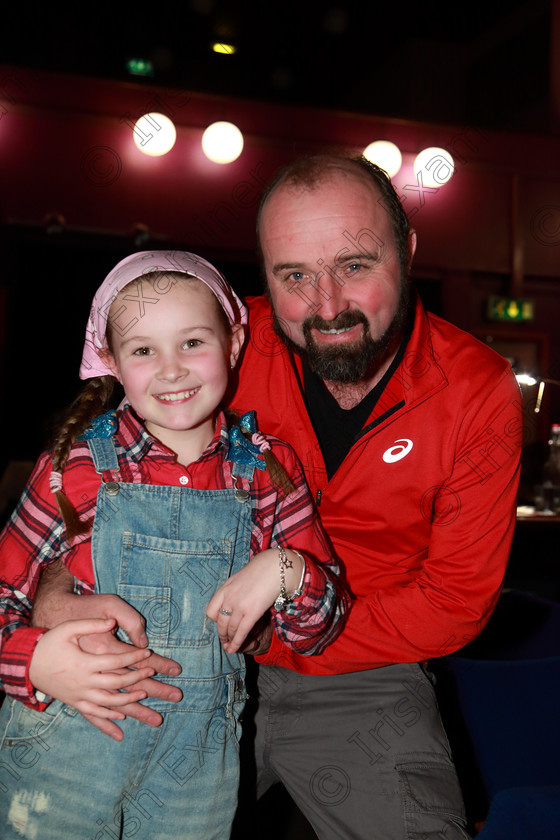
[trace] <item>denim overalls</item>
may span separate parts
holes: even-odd
[[[92,557],[97,592],[117,593],[145,616],[150,649],[180,662],[182,674],[164,679],[180,688],[184,697],[178,704],[149,699],[145,703],[165,714],[163,724],[155,729],[130,718],[118,722],[126,737],[119,743],[95,729],[72,708],[54,700],[44,712],[37,712],[7,697],[0,715],[2,746],[0,753],[0,807],[3,840],[47,840],[95,840],[130,837],[153,840],[228,839],[238,794],[240,715],[246,699],[243,655],[227,655],[220,646],[215,625],[204,613],[212,594],[231,574],[245,565],[249,556],[252,505],[250,494],[242,490],[203,491],[182,487],[119,483],[113,438],[88,441],[97,471],[102,474],[92,538]],[[251,482],[254,467],[234,463],[232,474]]]

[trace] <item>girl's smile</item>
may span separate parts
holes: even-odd
[[[174,402],[183,401],[189,399],[201,389],[195,388],[189,391],[172,392],[159,394],[155,394],[154,397],[159,400],[166,401]]]

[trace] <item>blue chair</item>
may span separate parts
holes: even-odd
[[[555,786],[509,788],[498,792],[492,801],[489,813],[482,829],[476,836],[476,840],[557,840],[560,836],[560,786]]]
[[[546,840],[560,837],[560,605],[525,593],[504,593],[490,622],[478,639],[456,654],[434,663],[440,686],[440,704],[465,795],[466,804],[473,821],[485,820],[483,828],[477,836],[481,840]]]

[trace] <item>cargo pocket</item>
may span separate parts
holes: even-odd
[[[422,758],[416,755],[403,757],[396,762],[403,805],[403,816],[406,840],[472,840],[467,830],[462,795],[453,765],[435,760],[431,757]]]

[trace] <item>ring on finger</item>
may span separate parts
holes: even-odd
[[[232,615],[232,611],[224,609],[225,608],[220,608],[219,611],[220,614],[228,617]]]

